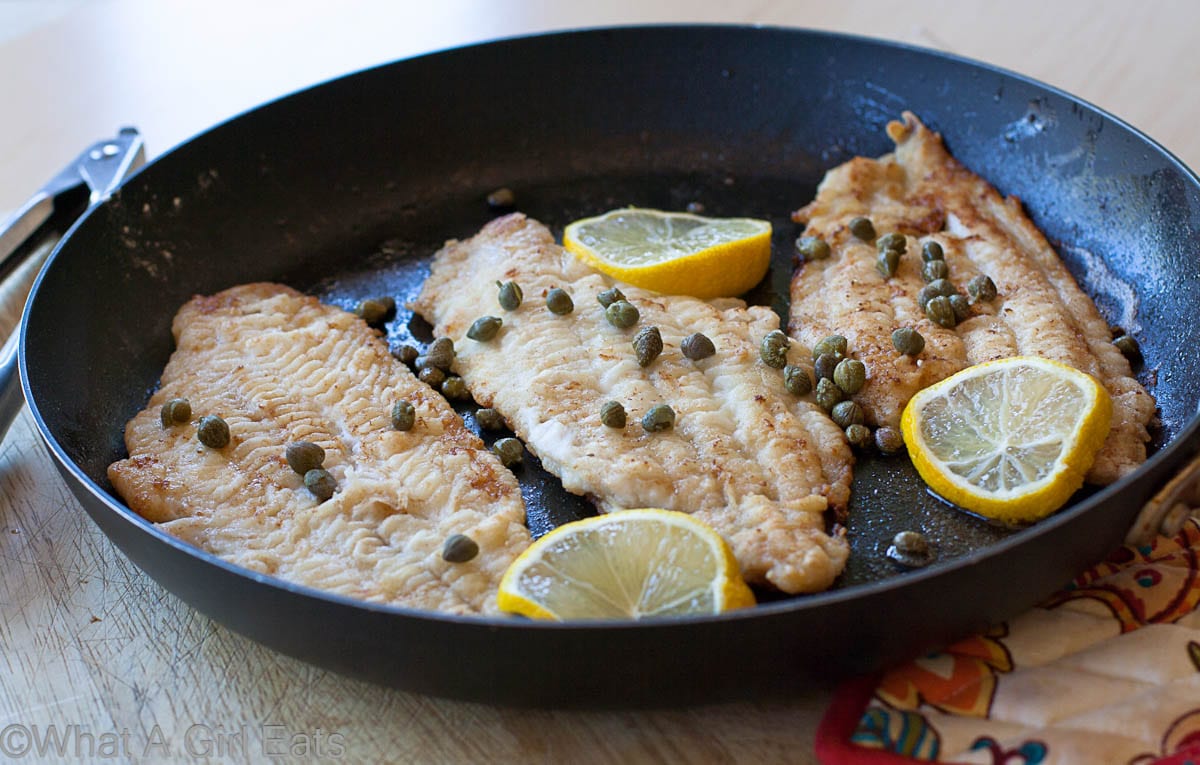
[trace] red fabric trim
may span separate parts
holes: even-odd
[[[929,765],[925,762],[891,752],[863,748],[851,743],[850,739],[857,727],[879,681],[881,676],[876,674],[850,680],[839,686],[817,728],[814,749],[818,761],[824,765]],[[1175,762],[1163,765],[1177,765]]]
[[[1185,749],[1168,756],[1155,761],[1153,765],[1200,765],[1200,745],[1190,746]]]

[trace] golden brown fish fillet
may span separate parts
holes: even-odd
[[[370,601],[457,613],[493,612],[497,582],[509,564],[531,541],[524,523],[524,505],[515,479],[465,426],[445,400],[393,359],[377,334],[355,316],[283,286],[261,283],[232,288],[210,297],[194,297],[175,316],[173,331],[177,346],[146,409],[129,421],[125,438],[130,457],[109,466],[109,478],[130,507],[174,535],[241,566],[298,583]],[[318,443],[326,450],[325,466],[339,485],[331,499],[318,501],[284,459],[286,444],[302,440]],[[196,422],[207,413],[225,418],[232,436],[229,446],[214,450],[198,443]],[[451,564],[440,557],[444,540],[458,532],[476,540],[481,552],[467,563]],[[160,422],[160,405],[175,397],[190,399],[193,421],[164,429]],[[396,431],[390,421],[392,402],[407,398],[416,408],[417,424],[407,432]]]
[[[1049,243],[1022,212],[1019,200],[1004,197],[948,154],[940,139],[910,113],[888,125],[888,134],[896,142],[896,152],[876,159],[856,158],[828,172],[814,201],[792,216],[807,225],[806,234],[823,237],[832,249],[832,258],[800,263],[791,284],[790,334],[810,346],[831,333],[847,336],[851,354],[864,361],[868,370],[867,385],[855,397],[875,424],[895,425],[907,401],[919,390],[972,364],[1015,355],[1032,355],[1057,360],[1096,377],[1110,392],[1114,404],[1112,429],[1087,478],[1091,483],[1110,484],[1146,460],[1147,425],[1155,411],[1155,401],[1133,377],[1128,361],[1112,343],[1110,329],[1089,297],[1080,289]],[[952,281],[964,295],[966,283],[981,273],[992,278],[999,297],[972,304],[969,317],[950,330],[927,319],[916,298],[924,283],[921,274],[923,243],[932,240],[942,245]],[[847,225],[856,216],[870,217],[879,236],[894,231],[906,235],[907,249],[894,276],[885,280],[876,269],[877,246],[854,238]],[[927,340],[924,351],[915,359],[896,352],[890,339],[893,329],[912,326]]]
[[[620,288],[641,313],[638,325],[622,331],[608,324],[596,296],[614,284],[559,247],[546,227],[517,213],[491,222],[470,240],[449,243],[436,257],[415,309],[457,343],[456,367],[479,403],[496,408],[548,470],[560,476],[567,490],[591,497],[603,511],[655,506],[692,513],[714,527],[730,544],[747,579],[793,593],[826,589],[844,567],[848,551],[842,528],[827,534],[824,513],[828,506],[841,510],[848,500],[853,458],[843,433],[815,405],[787,393],[780,372],[761,363],[758,348],[762,337],[778,327],[778,317],[766,307],[747,308],[740,300],[708,301],[656,294],[622,284]],[[666,350],[648,367],[639,367],[630,342],[637,329],[657,325]],[[678,414],[673,430],[648,434],[639,419],[652,407],[666,402]],[[682,357],[679,342],[693,332],[704,332],[715,344],[716,354],[698,362]],[[488,343],[465,339],[465,332],[478,317],[491,314],[504,318],[500,333]],[[497,303],[497,281],[516,280],[526,298],[516,311],[504,312]],[[628,425],[617,430],[600,424],[600,407],[608,400],[620,401],[628,413]],[[573,296],[575,311],[559,317],[548,310],[543,296],[556,286]],[[797,364],[806,353],[793,345]]]

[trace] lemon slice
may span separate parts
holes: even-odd
[[[566,249],[594,268],[628,284],[667,294],[690,295],[704,299],[742,294],[760,282],[769,267],[771,226],[769,221],[746,218],[709,218],[687,213],[666,212],[641,208],[625,208],[570,223],[564,231],[563,244]]]
[[[960,507],[1009,523],[1029,522],[1046,516],[1063,505],[1079,487],[1109,431],[1112,407],[1108,393],[1093,377],[1062,364],[1036,357],[1013,357],[972,366],[915,394],[902,413],[901,427],[913,464],[931,489]]]
[[[551,620],[660,617],[711,614],[755,604],[755,598],[741,577],[738,565],[725,541],[710,527],[686,513],[657,509],[630,509],[565,524],[538,539],[511,564],[500,582],[497,605],[502,610],[534,618]]]

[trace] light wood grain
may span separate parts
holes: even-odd
[[[186,761],[209,745],[218,762],[262,762],[263,746],[297,743],[349,762],[566,762],[811,763],[814,729],[828,701],[828,691],[798,688],[792,700],[644,712],[519,711],[422,697],[355,682],[274,653],[215,624],[149,581],[98,532],[62,483],[26,412],[0,447],[0,732],[53,729],[68,737],[65,761],[81,761],[72,746],[99,749],[108,740],[133,762]],[[1125,118],[1194,166],[1200,166],[1200,135],[1191,84],[1200,79],[1200,52],[1193,43],[1200,6],[1184,2],[1011,1],[1006,3],[879,0],[875,2],[708,2],[664,0],[549,4],[536,2],[341,3],[151,2],[147,0],[97,0],[0,44],[0,210],[15,207],[83,146],[127,123],[141,127],[152,155],[260,102],[335,75],[420,52],[486,39],[576,26],[675,21],[758,23],[817,27],[896,39],[978,58],[1057,85]],[[22,287],[9,285],[0,297],[0,324],[10,326],[22,299]]]

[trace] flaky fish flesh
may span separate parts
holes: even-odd
[[[257,283],[190,300],[177,314],[172,327],[177,346],[146,409],[129,421],[124,434],[129,457],[108,467],[110,481],[132,509],[172,534],[243,567],[294,582],[369,601],[456,613],[492,613],[498,581],[512,560],[530,543],[523,502],[515,476],[471,433],[444,399],[391,357],[383,340],[358,317],[280,285]],[[287,444],[298,441],[314,442],[325,450],[324,468],[336,479],[337,489],[328,500],[318,500],[284,458]],[[225,419],[231,438],[224,448],[205,447],[197,438],[197,421],[207,414]],[[443,544],[454,534],[464,534],[479,546],[476,557],[454,564],[442,558]],[[186,422],[165,427],[160,420],[160,407],[171,398],[188,398],[193,416]],[[406,432],[392,427],[391,408],[401,398],[415,406],[416,424]]]
[[[590,497],[603,512],[651,506],[688,512],[708,523],[729,542],[747,580],[794,594],[827,588],[844,567],[849,547],[839,526],[827,530],[826,510],[843,511],[848,500],[853,457],[842,431],[814,404],[788,393],[780,370],[766,366],[759,358],[760,340],[780,324],[771,309],[747,306],[739,300],[706,301],[658,294],[622,284],[619,288],[640,313],[640,322],[625,330],[610,325],[596,296],[615,285],[557,245],[547,227],[518,213],[494,220],[470,240],[451,242],[435,256],[431,273],[413,307],[434,325],[436,333],[456,340],[456,367],[479,404],[496,408],[547,469],[560,477],[566,490]],[[639,366],[631,342],[639,328],[657,326],[665,350],[646,367]],[[681,340],[697,331],[711,338],[717,353],[696,362],[681,355]],[[665,403],[677,414],[673,429],[647,433],[640,420],[648,410]],[[472,323],[485,314],[499,316],[504,322],[494,339],[479,342],[464,337]],[[525,298],[515,311],[504,311],[497,302],[497,283],[512,280],[522,288]],[[618,401],[628,413],[627,425],[618,429],[601,424],[600,409],[607,401]],[[574,311],[560,316],[547,309],[545,295],[553,288],[564,289],[574,300]],[[811,367],[811,355],[793,344],[791,361]]]
[[[1024,214],[1019,199],[1004,197],[948,154],[939,135],[929,130],[911,113],[888,125],[888,133],[896,145],[895,152],[876,159],[857,157],[827,173],[814,201],[794,214],[794,219],[807,224],[805,234],[825,239],[832,251],[831,257],[800,262],[792,282],[789,332],[809,347],[832,333],[847,337],[851,354],[867,364],[867,383],[855,397],[873,424],[895,426],[906,403],[919,390],[975,363],[1017,355],[1034,355],[1061,362],[1097,377],[1113,398],[1113,420],[1110,434],[1087,477],[1091,483],[1110,484],[1146,460],[1147,425],[1155,413],[1155,401],[1133,376],[1129,362],[1112,342],[1111,330],[1090,298],[1082,291],[1047,240]],[[924,286],[921,249],[931,240],[941,245],[951,281],[965,299],[968,282],[983,274],[996,286],[996,298],[971,301],[967,315],[949,329],[929,319],[917,299]],[[876,268],[877,245],[854,236],[849,223],[858,216],[870,218],[878,237],[895,231],[905,237],[907,250],[890,278]],[[902,327],[915,328],[925,339],[924,351],[914,357],[897,352],[891,340],[892,331]]]

